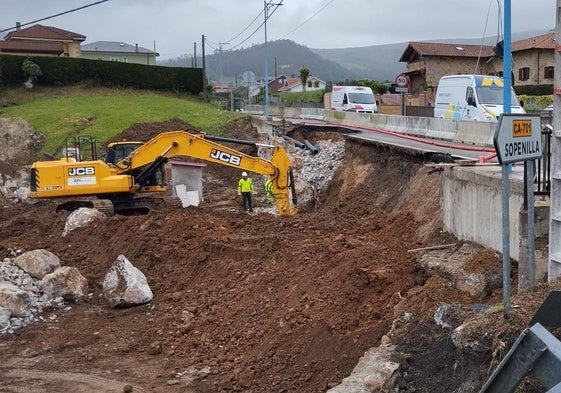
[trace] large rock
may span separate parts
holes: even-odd
[[[11,326],[10,320],[11,312],[7,309],[3,307],[0,307],[0,334],[6,332]]]
[[[0,307],[8,310],[12,317],[24,317],[30,314],[29,308],[31,303],[31,299],[29,293],[20,289],[16,286],[7,282],[0,282]]]
[[[45,136],[32,129],[32,128],[23,118],[0,118],[0,161],[7,160],[12,160],[25,152],[34,150],[44,142]]]
[[[493,344],[494,335],[489,333],[486,329],[482,329],[481,321],[477,319],[468,320],[468,321],[454,329],[451,335],[451,340],[455,347],[467,353],[475,354],[480,356],[491,351]]]
[[[453,248],[449,249],[429,251],[424,253],[420,259],[421,263],[425,268],[448,281],[452,285],[459,290],[468,294],[476,298],[482,298],[488,295],[495,289],[501,287],[502,283],[502,273],[500,263],[492,264],[489,259],[496,259],[496,256],[491,257],[488,250],[483,249],[481,246],[470,243],[463,243],[459,249]]]
[[[36,250],[28,251],[15,258],[14,263],[34,278],[41,280],[45,275],[53,272],[61,266],[59,257],[45,249],[38,249]]]
[[[87,226],[91,224],[92,222],[106,218],[105,214],[102,213],[96,209],[90,208],[81,207],[70,214],[67,219],[65,225],[62,236],[64,237],[70,232],[78,228]]]
[[[133,266],[129,260],[124,255],[119,255],[106,275],[103,282],[103,294],[112,307],[128,307],[148,303],[153,299],[153,294],[148,284],[145,276],[140,270]]]
[[[379,347],[371,348],[360,358],[358,363],[355,367],[350,376],[343,379],[341,384],[327,391],[329,393],[367,393],[383,391],[390,391],[393,383],[393,378],[401,365],[390,360],[395,350],[395,346],[391,345],[382,345]]]
[[[88,290],[88,281],[75,267],[64,266],[59,268],[52,273],[45,275],[41,281],[40,286],[44,293],[51,298],[62,297],[65,299],[74,301],[87,296]]]

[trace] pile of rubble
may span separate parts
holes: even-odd
[[[19,328],[26,326],[34,322],[45,320],[44,312],[50,309],[71,309],[71,304],[79,303],[94,296],[88,292],[89,287],[88,282],[76,268],[61,265],[60,260],[56,255],[44,249],[37,249],[23,253],[19,250],[10,249],[10,257],[5,258],[0,264],[0,328],[0,334],[10,334]],[[154,296],[143,273],[131,264],[124,255],[120,255],[113,264],[105,276],[102,296],[110,306],[117,308],[129,307],[150,302]],[[57,318],[55,314],[46,317],[50,320]]]
[[[319,195],[325,192],[330,183],[332,178],[342,161],[345,150],[345,141],[333,141],[328,139],[318,141],[316,145],[317,153],[312,152],[307,149],[301,149],[291,146],[287,146],[287,151],[291,159],[295,174],[295,181],[298,198],[300,204],[305,205],[309,203],[316,204]],[[288,145],[284,141],[283,145]]]

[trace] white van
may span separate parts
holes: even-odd
[[[375,97],[370,87],[356,86],[333,86],[331,96],[331,110],[365,113],[376,113],[378,111]]]
[[[440,78],[435,99],[434,118],[461,120],[486,121],[490,122],[498,121],[499,116],[504,112],[503,105],[503,99],[504,83],[502,78],[496,76],[478,75],[451,75]],[[511,113],[525,113],[516,96],[513,89],[511,95]]]

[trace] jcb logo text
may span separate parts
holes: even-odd
[[[68,175],[71,176],[78,176],[91,175],[95,175],[95,168],[93,167],[77,167],[73,168],[69,168],[68,171]]]
[[[210,155],[211,158],[219,160],[228,163],[232,165],[239,166],[241,162],[241,156],[232,155],[232,154],[215,149],[212,149]]]

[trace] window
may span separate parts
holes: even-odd
[[[311,88],[313,86],[313,82],[312,81],[308,81],[307,83],[307,87]]]
[[[312,87],[316,88],[319,88],[319,82],[318,81],[314,81],[314,86]]]
[[[545,67],[544,68],[544,78],[547,79],[553,79],[554,77],[554,66],[547,66]]]
[[[519,80],[524,81],[529,80],[530,78],[530,68],[528,67],[524,67],[519,69]]]
[[[474,91],[472,87],[468,87],[466,91],[466,101],[468,104],[469,105],[476,106],[475,95]]]

